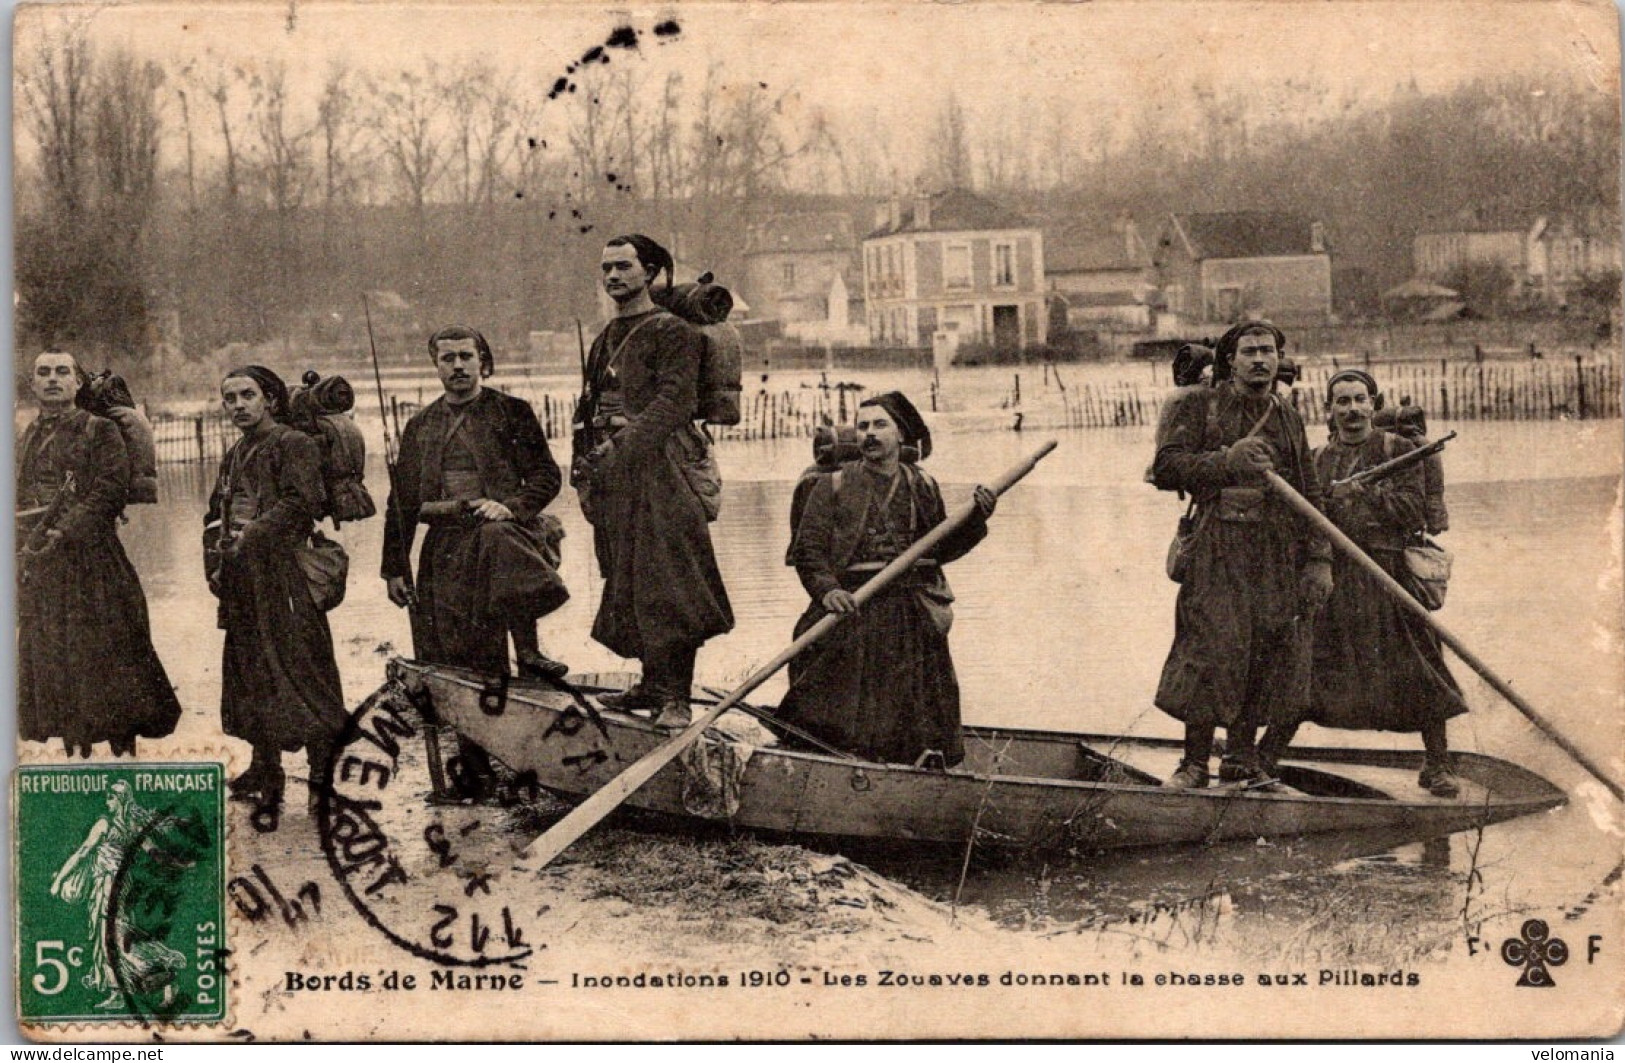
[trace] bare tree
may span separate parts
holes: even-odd
[[[426,207],[446,167],[447,154],[443,124],[444,99],[440,92],[441,81],[436,65],[430,62],[426,70],[406,69],[373,85],[371,118],[375,132],[396,182],[414,212],[421,237],[426,234]]]
[[[443,83],[455,145],[458,192],[463,204],[492,203],[503,172],[515,152],[516,143],[511,135],[519,114],[510,80],[501,78],[487,61],[479,60],[457,71],[448,72]]]
[[[39,147],[46,194],[56,209],[74,213],[82,207],[86,193],[83,167],[89,133],[92,53],[82,30],[72,29],[58,37],[41,34],[16,78],[25,126]]]
[[[149,301],[144,243],[157,200],[157,157],[161,129],[159,94],[164,74],[155,64],[118,51],[96,61],[80,36],[42,44],[32,57],[36,67],[21,78],[27,124],[40,143],[40,167],[47,195],[19,218],[16,251],[20,333],[31,343],[72,342],[104,354],[115,349],[131,359],[144,353]]]
[[[303,203],[311,176],[310,143],[316,129],[297,122],[290,116],[286,66],[280,62],[274,62],[259,70],[247,72],[246,82],[250,97],[250,130],[253,136],[251,147],[254,175],[272,210],[281,218],[289,218]]]
[[[956,94],[950,93],[939,112],[929,147],[928,178],[947,188],[970,188],[972,183],[972,162],[966,114]]]
[[[234,209],[240,196],[241,188],[237,150],[232,133],[232,121],[230,111],[232,85],[241,73],[228,70],[224,64],[217,62],[208,72],[202,75],[207,97],[214,102],[224,150],[224,191],[228,207]]]

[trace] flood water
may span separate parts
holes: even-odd
[[[1001,501],[987,542],[948,572],[959,601],[951,640],[968,723],[1175,737],[1179,726],[1150,703],[1172,632],[1175,589],[1161,569],[1181,504],[1143,483],[1150,428],[943,435],[929,464],[953,505],[1049,437],[1060,449]],[[1100,921],[1217,895],[1240,931],[1295,913],[1306,920],[1333,908],[1368,913],[1367,928],[1404,929],[1408,940],[1446,939],[1461,924],[1468,865],[1490,870],[1488,908],[1569,907],[1597,887],[1619,859],[1620,841],[1595,820],[1610,807],[1586,776],[1458,661],[1452,664],[1473,709],[1450,724],[1452,747],[1515,760],[1554,781],[1576,798],[1567,808],[1428,847],[1367,839],[1177,853],[1128,853],[1057,866],[976,857],[962,885],[958,860],[875,864],[929,894],[978,905],[1013,923]],[[1461,431],[1447,453],[1455,573],[1443,621],[1578,744],[1618,773],[1622,714],[1619,547],[1621,426],[1618,422],[1438,424]],[[714,537],[739,627],[701,653],[701,680],[726,687],[783,648],[806,597],[784,560],[790,487],[811,456],[804,440],[727,444],[720,453],[728,486]],[[156,645],[186,708],[178,741],[218,745],[220,631],[202,575],[199,536],[212,467],[165,467],[159,506],[133,507],[123,537],[150,599]],[[411,650],[406,616],[388,602],[377,574],[382,522],[376,518],[341,532],[353,561],[348,599],[331,616],[347,696],[354,705],[381,682],[386,656]],[[590,532],[568,488],[555,507],[568,528],[563,573],[575,597],[542,627],[546,649],[582,671],[624,667],[586,635],[601,584],[591,562]],[[1417,736],[1308,729],[1303,744],[1413,748]],[[387,490],[382,465],[374,461],[369,485],[381,505]],[[780,678],[754,699],[772,704],[783,690]]]

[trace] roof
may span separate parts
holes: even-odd
[[[1075,223],[1058,227],[1045,235],[1045,274],[1102,271],[1133,271],[1148,267],[1149,261],[1143,244],[1136,235],[1134,242],[1140,254],[1132,255],[1129,250],[1129,240],[1120,229],[1104,229],[1085,223]]]
[[[844,212],[827,211],[819,212],[769,215],[752,221],[747,227],[745,253],[849,251],[855,246],[854,227],[850,215]]]
[[[930,225],[915,225],[914,197],[903,197],[899,226],[884,225],[867,234],[866,240],[907,232],[948,232],[1022,229],[1034,227],[1026,217],[983,196],[961,189],[930,193]]]
[[[1195,259],[1224,259],[1322,255],[1326,250],[1313,248],[1313,222],[1298,215],[1283,213],[1244,211],[1219,213],[1177,214],[1171,216]]]

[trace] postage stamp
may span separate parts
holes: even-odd
[[[239,1041],[1609,1037],[1625,1027],[1625,449],[1618,11],[1601,0],[1204,0],[771,2],[68,0],[21,5],[14,29],[18,608],[13,903],[19,1019],[31,1037]]]
[[[13,853],[18,1014],[23,1024],[84,1023],[219,1023],[227,1016],[224,770],[219,763],[144,763],[136,765],[81,764],[19,767],[14,784]]]

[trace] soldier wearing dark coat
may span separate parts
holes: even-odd
[[[655,307],[648,291],[662,272],[672,270],[671,255],[652,239],[637,234],[612,240],[604,248],[601,265],[604,289],[617,306],[617,314],[595,340],[587,368],[596,402],[595,426],[605,437],[582,463],[588,471],[577,487],[594,529],[595,551],[606,582],[591,636],[618,655],[641,660],[641,681],[623,697],[605,696],[603,703],[629,711],[654,713],[662,726],[686,726],[696,658],[702,643],[733,628],[734,618],[713,550],[705,508],[683,469],[704,457],[708,443],[694,424],[703,338],[692,325]]]
[[[82,379],[72,354],[49,352],[38,356],[29,384],[40,406],[40,416],[25,430],[18,446],[17,506],[21,577],[18,594],[18,718],[20,738],[39,742],[60,737],[68,752],[88,756],[94,743],[106,741],[115,755],[134,754],[136,737],[164,737],[174,732],[181,708],[152,644],[146,601],[138,577],[116,534],[117,519],[127,500],[131,472],[122,435],[113,422],[73,406]]]
[[[877,761],[910,764],[940,756],[931,766],[951,767],[964,759],[958,685],[947,641],[953,597],[941,567],[965,555],[987,535],[986,519],[995,509],[996,496],[983,486],[976,489],[977,514],[859,609],[852,593],[947,517],[941,493],[935,481],[912,461],[901,461],[905,446],[921,459],[930,454],[930,434],[907,397],[891,391],[859,406],[856,424],[864,458],[826,474],[814,474],[801,496],[787,563],[793,564],[812,601],[794,629],[796,638],[831,612],[847,618],[790,663],[790,687],[776,717],[840,750]]]
[[[1301,418],[1272,394],[1285,337],[1268,322],[1248,322],[1229,330],[1216,348],[1215,387],[1188,391],[1175,399],[1152,468],[1157,488],[1185,492],[1195,498],[1197,527],[1189,569],[1177,596],[1175,636],[1154,699],[1158,707],[1186,723],[1184,756],[1168,786],[1204,788],[1217,727],[1228,732],[1221,779],[1269,786],[1255,747],[1258,729],[1272,720],[1300,715],[1308,696],[1310,637],[1308,620],[1332,591],[1330,549],[1324,538],[1268,490],[1262,471],[1273,470],[1316,505],[1319,491]]]
[[[543,512],[560,491],[561,474],[530,404],[480,383],[494,371],[491,351],[483,336],[473,329],[452,325],[430,337],[429,347],[446,392],[410,420],[404,429],[386,514],[381,572],[395,605],[410,606],[416,656],[421,660],[464,667],[499,676],[509,673],[507,639],[513,636],[521,675],[561,677],[568,669],[541,653],[535,620],[563,604],[568,595],[557,575],[559,531],[545,532]],[[418,522],[428,523],[415,586],[411,579],[410,554]]]
[[[324,777],[347,717],[327,616],[315,601],[295,552],[310,535],[326,503],[317,444],[309,435],[276,420],[285,414],[289,390],[277,375],[261,366],[248,366],[230,372],[221,382],[223,404],[241,436],[224,457],[205,520],[205,562],[211,588],[219,597],[219,624],[224,630],[221,714],[224,733],[249,742],[254,755],[248,770],[231,782],[234,795],[256,801],[255,828],[276,829],[285,783],[280,754],[306,749],[312,784]]]
[[[1315,624],[1312,691],[1305,720],[1328,727],[1420,732],[1427,755],[1418,783],[1438,797],[1458,797],[1460,789],[1449,760],[1446,720],[1467,710],[1462,695],[1444,661],[1439,637],[1425,622],[1395,602],[1369,573],[1341,554],[1334,559],[1335,590]],[[1326,515],[1398,583],[1410,591],[1416,584],[1403,556],[1406,546],[1418,541],[1428,517],[1424,467],[1420,463],[1370,483],[1334,488],[1332,484],[1416,449],[1411,441],[1372,426],[1379,393],[1375,380],[1361,370],[1344,370],[1328,380],[1328,405],[1334,439],[1315,453],[1315,471],[1325,498]],[[1301,720],[1273,722],[1260,747],[1267,766],[1285,752]]]

